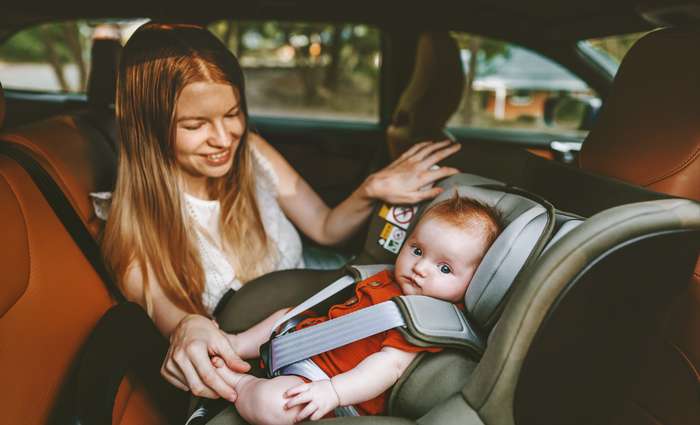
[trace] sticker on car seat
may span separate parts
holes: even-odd
[[[409,227],[411,221],[415,218],[417,210],[416,206],[390,206],[383,204],[379,212],[380,217],[393,224],[405,230]]]
[[[406,231],[390,223],[386,223],[380,235],[380,239],[378,241],[379,245],[383,247],[387,250],[393,253],[398,253],[406,237]]]

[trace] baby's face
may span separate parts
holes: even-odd
[[[420,221],[410,238],[405,243],[399,254],[395,267],[395,277],[403,293],[407,295],[425,295],[452,302],[461,302],[467,287],[486,249],[484,238],[474,232],[461,229],[438,218],[428,218]]]

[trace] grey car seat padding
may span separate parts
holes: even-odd
[[[475,280],[484,279],[483,283],[471,282],[475,289],[465,295],[465,305],[476,305],[481,309],[476,318],[483,318],[482,322],[478,323],[478,328],[486,328],[489,322],[496,314],[502,300],[507,294],[510,284],[521,267],[533,258],[537,257],[550,236],[554,225],[553,208],[543,200],[513,188],[509,188],[494,181],[477,176],[462,174],[445,180],[439,185],[446,190],[442,195],[434,200],[431,205],[453,196],[455,188],[463,196],[468,196],[493,206],[502,213],[502,220],[505,228],[500,238],[504,238],[503,248],[496,246],[496,250],[505,249],[505,253],[490,251],[482,262],[480,277],[475,276]],[[229,328],[227,321],[232,320],[230,309],[224,309],[219,319],[223,330]],[[426,345],[427,341],[420,337],[421,323],[411,329],[418,338],[410,337],[411,341],[420,345]],[[396,385],[394,391],[397,395],[396,399],[407,399],[402,390],[403,385]],[[467,358],[478,358],[482,349],[475,348]],[[484,187],[473,187],[461,186],[469,183],[484,184]],[[454,393],[458,389],[456,386],[440,396]],[[469,331],[477,338],[479,334],[470,325]],[[277,280],[287,272],[272,275]],[[449,346],[451,342],[442,340],[442,344]],[[418,214],[423,212],[428,206],[423,206]],[[421,369],[418,361],[414,369]],[[514,260],[503,261],[507,258],[516,258]],[[517,266],[509,265],[514,261]],[[285,285],[285,281],[278,284]]]
[[[419,345],[441,345],[459,347],[470,350],[477,359],[483,350],[483,342],[473,327],[454,307],[442,301],[416,297],[403,297],[394,300],[401,310],[391,303],[384,303],[308,328],[284,335],[277,333],[264,350],[271,377],[290,364],[400,325],[409,340]],[[486,325],[488,320],[495,312],[508,291],[513,280],[526,261],[540,252],[550,233],[554,221],[552,209],[517,195],[509,193],[501,186],[476,187],[459,185],[466,176],[457,176],[446,180],[439,185],[446,190],[428,205],[422,207],[421,212],[454,196],[455,192],[494,207],[501,213],[505,227],[492,245],[477,269],[470,285],[465,297],[465,307],[476,317],[486,317],[479,325]],[[289,320],[352,283],[351,279],[341,278],[288,313],[274,325],[277,330],[283,321]],[[366,275],[378,270],[371,269]]]

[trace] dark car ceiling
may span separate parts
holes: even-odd
[[[303,20],[365,22],[386,26],[421,28],[460,29],[508,39],[527,40],[534,44],[557,44],[590,37],[646,30],[654,27],[642,19],[638,11],[642,9],[663,8],[679,4],[700,4],[700,0],[683,1],[671,0],[587,0],[583,1],[555,0],[436,0],[424,1],[402,0],[353,0],[349,1],[329,0],[207,0],[176,2],[172,0],[63,0],[3,2],[0,6],[0,25],[6,30],[23,26],[37,21],[84,17],[146,17],[171,20],[194,20],[203,22],[224,17],[249,19]]]

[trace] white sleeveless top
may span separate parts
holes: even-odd
[[[185,213],[192,217],[207,234],[205,235],[200,229],[196,229],[196,242],[199,252],[205,277],[205,287],[202,297],[202,301],[208,312],[212,313],[220,300],[229,289],[238,290],[242,285],[226,256],[219,247],[221,246],[219,223],[220,219],[220,203],[216,200],[203,200],[183,192]],[[280,208],[277,198],[278,177],[269,161],[261,153],[251,146],[258,207],[266,233],[272,245],[277,251],[277,259],[271,271],[295,268],[303,268],[302,245],[299,234]],[[103,220],[107,219],[111,197],[111,192],[90,193],[96,215]]]
[[[216,200],[202,200],[184,192],[185,207],[188,213],[208,234],[204,235],[200,229],[196,229],[197,243],[205,276],[205,287],[202,300],[209,313],[213,312],[217,304],[229,289],[237,290],[242,286],[236,275],[235,271],[220,248],[221,244],[219,224],[220,220],[220,202]],[[251,147],[254,169],[257,202],[263,225],[272,245],[277,250],[276,263],[271,270],[279,270],[304,267],[301,239],[297,231],[284,214],[277,200],[278,177],[268,160],[258,151]]]

